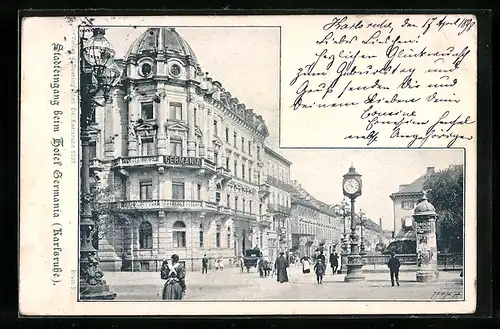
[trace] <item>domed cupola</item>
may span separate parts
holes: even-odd
[[[427,197],[426,195],[426,191],[423,191],[423,196],[419,199],[419,203],[415,207],[413,216],[415,217],[424,216],[435,216],[437,215],[435,209],[435,207],[429,202]]]
[[[203,77],[203,73],[195,54],[190,46],[179,34],[174,28],[149,28],[133,42],[126,54],[124,59],[127,67],[126,73],[128,78],[135,79],[166,78],[184,80],[192,80],[201,81]]]

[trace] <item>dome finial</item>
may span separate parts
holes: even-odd
[[[421,202],[427,200],[428,200],[427,193],[431,191],[431,189],[426,189],[428,190],[422,190],[422,195],[420,199],[419,198],[419,202]]]

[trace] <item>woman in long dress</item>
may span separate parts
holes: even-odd
[[[180,300],[183,298],[186,288],[185,280],[186,272],[184,267],[179,261],[179,256],[175,254],[171,256],[172,264],[168,264],[167,260],[164,261],[161,270],[161,278],[166,280],[163,290],[162,297],[163,300]]]
[[[310,272],[310,266],[309,259],[306,257],[304,257],[302,261],[302,263],[303,269],[302,267],[303,274],[311,273]]]
[[[287,260],[284,256],[284,252],[280,252],[280,256],[276,259],[275,266],[275,267],[277,274],[277,281],[281,283],[287,282],[289,281],[288,276],[287,269],[289,266],[289,264]]]

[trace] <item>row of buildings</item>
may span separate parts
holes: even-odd
[[[340,243],[344,229],[344,213],[338,206],[328,205],[316,199],[296,182],[290,180],[291,162],[265,145],[269,132],[262,118],[203,71],[191,47],[173,28],[150,28],[133,42],[124,58],[118,62],[124,72],[121,83],[113,90],[109,98],[98,102],[91,133],[90,156],[91,183],[98,205],[106,205],[105,211],[94,210],[99,224],[95,241],[103,270],[158,270],[163,260],[176,252],[191,270],[199,268],[202,256],[220,257],[229,263],[249,249],[259,247],[270,260],[275,260],[280,251],[294,252],[300,255],[310,255],[321,245],[328,251],[340,251]],[[380,229],[376,225],[371,231],[376,232]]]

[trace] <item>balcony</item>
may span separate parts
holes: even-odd
[[[122,157],[113,160],[112,165],[113,168],[118,168],[143,167],[148,167],[152,166],[155,167],[159,165],[163,164],[164,160],[163,161],[163,156],[159,155],[148,155],[144,156]]]
[[[268,211],[274,213],[279,216],[282,216],[287,217],[291,215],[291,209],[292,208],[281,205],[275,204],[268,204]]]
[[[247,212],[244,212],[240,210],[235,210],[235,215],[240,219],[251,221],[257,221],[257,215],[252,214]]]
[[[219,167],[215,170],[217,170],[217,175],[219,179],[221,179],[223,184],[224,184],[231,180],[232,178],[230,171],[227,168],[223,167]]]
[[[198,157],[190,157],[167,155],[147,155],[143,156],[121,157],[112,161],[112,167],[117,168],[146,167],[154,167],[159,166],[173,168],[185,168],[206,170],[212,174],[217,173],[215,164],[204,158]]]
[[[225,206],[218,206],[217,209],[219,213],[226,215],[234,215],[234,210],[229,207]]]
[[[153,200],[131,200],[114,202],[114,204],[118,210],[127,211],[150,211],[159,210],[182,211],[192,211],[213,212],[217,211],[217,207],[215,203],[198,200],[189,200],[167,199],[155,199]]]
[[[103,165],[100,159],[95,159],[97,158],[89,160],[89,169],[92,170],[101,170],[103,169]]]
[[[259,197],[262,199],[264,199],[268,197],[270,193],[270,186],[268,184],[264,183],[259,185]]]
[[[261,215],[259,219],[259,226],[262,228],[270,228],[272,225],[272,220],[270,216],[266,215]]]

